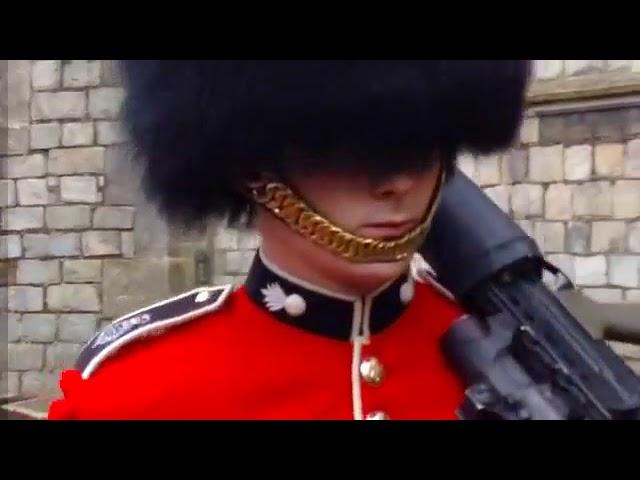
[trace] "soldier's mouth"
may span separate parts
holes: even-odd
[[[413,220],[407,220],[405,221],[394,221],[373,223],[367,224],[360,228],[359,233],[367,237],[372,238],[388,240],[398,239],[413,229],[417,225],[417,221]]]

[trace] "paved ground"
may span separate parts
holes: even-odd
[[[45,420],[49,403],[49,399],[22,399],[15,397],[3,397],[0,401],[0,420]]]

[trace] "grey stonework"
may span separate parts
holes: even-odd
[[[104,147],[78,147],[76,148],[70,148],[52,149],[49,153],[49,174],[54,175],[75,175],[79,174],[104,173]]]
[[[92,282],[99,283],[101,279],[102,265],[102,260],[97,260],[80,259],[76,260],[67,260],[63,262],[63,279],[65,283],[85,283]]]

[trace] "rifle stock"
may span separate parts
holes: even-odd
[[[420,252],[434,270],[440,283],[449,290],[469,314],[456,323],[444,337],[442,347],[446,356],[467,383],[466,399],[458,414],[464,419],[640,419],[640,379],[609,347],[604,340],[608,337],[626,341],[640,339],[640,308],[625,306],[614,311],[608,311],[577,291],[569,279],[545,260],[532,239],[460,171],[456,171],[446,187],[430,232]],[[543,271],[549,271],[559,282],[558,288],[551,288],[543,282]]]

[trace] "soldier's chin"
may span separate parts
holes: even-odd
[[[365,294],[373,291],[385,284],[396,279],[408,271],[410,259],[391,262],[352,263],[344,265],[345,271],[345,282],[350,284],[351,288],[361,293]]]

